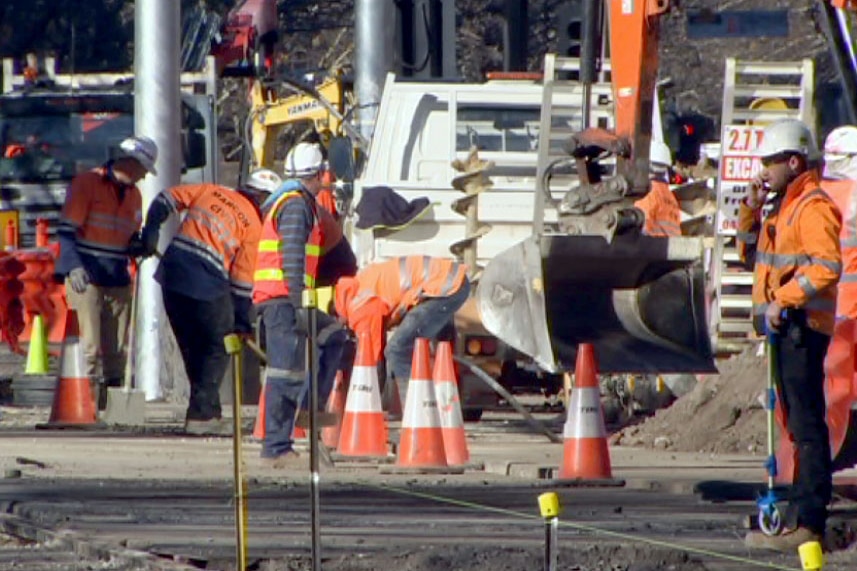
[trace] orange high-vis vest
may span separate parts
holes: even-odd
[[[290,199],[307,200],[299,190],[283,193],[270,209],[263,222],[256,260],[253,289],[253,303],[257,304],[271,299],[290,296],[288,278],[283,269],[283,247],[278,229],[278,216],[283,205]],[[314,202],[310,204],[313,214],[313,226],[305,246],[305,261],[304,286],[309,289],[315,288],[324,237],[316,206]]]
[[[820,187],[827,193],[837,206],[842,216],[842,225],[840,233],[840,242],[843,268],[838,287],[836,317],[846,317],[857,320],[857,181],[849,179],[823,179]]]
[[[759,209],[754,210],[745,204],[740,205],[737,233],[739,253],[746,262],[755,244],[756,250],[752,295],[754,317],[762,319],[771,301],[776,301],[785,309],[796,308],[806,310],[808,327],[827,335],[833,334],[836,302],[836,287],[841,270],[841,257],[839,241],[841,218],[837,207],[821,188],[818,171],[812,170],[802,174],[789,185],[779,205],[762,221]]]
[[[645,223],[643,231],[648,236],[681,236],[680,217],[680,210],[679,203],[666,182],[656,180],[651,182],[651,188],[649,193],[634,204],[645,214]]]
[[[370,299],[376,297],[381,299],[387,307],[391,325],[401,321],[408,310],[425,298],[446,297],[458,291],[466,277],[466,267],[450,259],[421,256],[397,257],[385,262],[370,264],[358,273],[356,277],[359,284],[359,291],[352,299],[345,313],[350,316],[356,312]]]

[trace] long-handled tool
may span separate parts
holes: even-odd
[[[561,509],[558,495],[553,492],[550,492],[539,495],[538,500],[541,514],[545,522],[545,538],[544,571],[557,571],[558,555],[558,531],[559,521],[558,517]]]
[[[248,518],[246,481],[244,477],[241,429],[242,425],[241,416],[242,378],[243,371],[242,360],[242,343],[238,335],[231,334],[224,337],[224,344],[226,351],[232,358],[233,372],[233,467],[236,543],[236,569],[243,571],[247,569],[247,536]]]
[[[145,391],[133,388],[133,379],[137,354],[136,345],[137,313],[138,303],[139,275],[135,275],[132,286],[132,292],[126,363],[123,387],[108,387],[105,409],[102,414],[101,420],[107,424],[137,426],[145,425]]]
[[[768,331],[766,344],[768,357],[766,406],[767,436],[767,458],[766,462],[767,478],[767,494],[758,498],[757,503],[759,510],[757,519],[759,527],[767,536],[777,535],[783,530],[783,519],[777,504],[783,500],[775,489],[775,479],[777,475],[777,465],[774,442],[776,394],[776,382],[780,373],[779,364],[779,354],[780,334],[775,331]]]

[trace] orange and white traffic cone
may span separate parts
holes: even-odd
[[[468,463],[470,458],[466,437],[454,364],[452,346],[450,342],[444,341],[437,344],[433,373],[434,388],[438,403],[445,454],[448,465],[453,466],[464,465]]]
[[[60,375],[57,382],[49,422],[37,427],[42,428],[90,428],[98,424],[96,417],[96,410],[89,378],[86,372],[86,363],[80,340],[78,319],[75,310],[68,309],[66,327],[60,358]]]
[[[388,454],[387,445],[387,426],[381,404],[381,398],[377,372],[377,363],[372,353],[370,336],[363,332],[358,339],[357,355],[353,368],[341,427],[341,431],[337,451],[339,455],[347,457],[382,458],[386,459]]]
[[[262,385],[258,401],[257,410],[257,414],[252,437],[259,441],[263,441],[265,437],[265,423],[266,419],[265,412],[266,400],[265,396],[267,388],[267,382],[266,383],[263,378],[263,385]]]
[[[596,362],[593,345],[589,344],[579,344],[575,372],[576,383],[573,389],[564,430],[564,446],[562,464],[559,471],[559,479],[602,480],[612,478],[606,432],[601,405]]]
[[[322,428],[322,443],[330,448],[337,448],[341,432],[342,421],[347,397],[347,386],[344,379],[344,374],[342,370],[338,370],[334,381],[334,385],[327,402],[326,407],[327,412],[335,414],[337,418],[336,424]]]

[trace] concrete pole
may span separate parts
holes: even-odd
[[[152,138],[158,145],[157,176],[149,174],[141,183],[144,215],[154,197],[162,190],[179,183],[182,157],[180,142],[180,3],[175,0],[135,0],[135,133]],[[153,278],[158,260],[151,258],[142,263],[138,277],[139,281],[136,330],[137,338],[135,376],[138,388],[144,391],[147,400],[157,400],[163,397],[160,375],[163,358],[161,348],[161,332],[166,325],[160,288]],[[163,225],[158,249],[162,253],[175,232],[177,221],[171,221]]]
[[[371,140],[386,75],[393,67],[394,16],[396,12],[395,0],[355,0],[355,91],[358,105],[357,118],[360,133]]]

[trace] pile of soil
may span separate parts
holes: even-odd
[[[765,358],[757,355],[758,349],[754,347],[718,363],[719,374],[704,377],[693,390],[675,401],[670,407],[660,410],[640,423],[625,428],[613,435],[611,440],[614,444],[647,447],[690,452],[765,454],[766,425],[763,401],[767,375]]]

